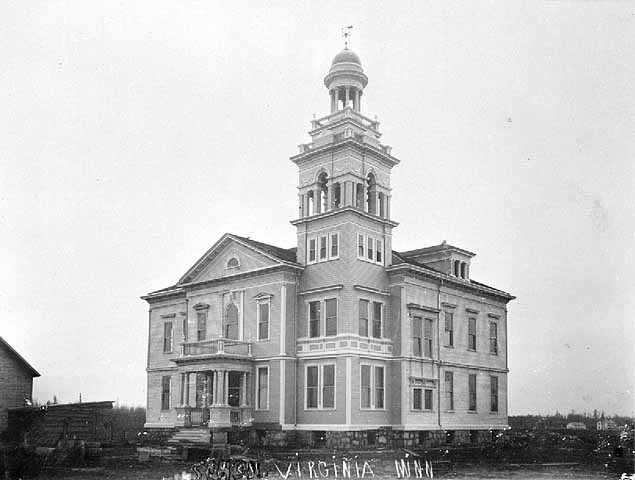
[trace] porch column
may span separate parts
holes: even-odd
[[[185,388],[186,393],[185,406],[190,406],[190,376],[191,372],[186,372],[185,377],[186,382],[185,380],[186,390]]]
[[[247,372],[243,372],[243,373],[241,377],[241,402],[240,406],[242,407],[246,407],[247,405]]]
[[[229,373],[226,369],[223,373],[224,373],[223,397],[223,405],[227,406],[228,404],[228,387]]]
[[[184,373],[180,373],[180,396],[179,405],[182,406],[184,405],[185,376],[185,374]]]
[[[215,370],[212,372],[213,376],[213,381],[212,385],[213,391],[213,404],[216,405],[218,404],[219,393],[218,382],[218,370]]]

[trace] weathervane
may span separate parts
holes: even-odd
[[[353,26],[352,25],[348,25],[350,26],[342,27],[341,32],[342,30],[342,36],[344,37],[345,41],[345,48],[348,48],[348,39],[351,35],[351,31],[353,28]]]

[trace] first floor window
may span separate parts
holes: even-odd
[[[318,366],[308,366],[306,372],[306,408],[318,408]]]
[[[498,354],[497,330],[497,324],[494,322],[490,322],[490,353],[496,355]]]
[[[316,239],[311,239],[309,240],[308,263],[311,263],[316,261]]]
[[[446,409],[452,411],[454,410],[453,379],[453,372],[447,371],[445,373],[445,391],[446,405]]]
[[[335,408],[335,365],[323,365],[323,373],[322,377],[323,381],[322,394],[322,408]]]
[[[309,337],[316,337],[320,336],[320,301],[313,301],[309,303]]]
[[[449,312],[445,312],[445,326],[444,345],[449,347],[453,347],[453,313]]]
[[[207,311],[198,311],[197,314],[197,341],[205,340],[206,336],[207,313]]]
[[[472,350],[476,350],[476,319],[474,318],[469,318],[468,321],[468,349]]]
[[[491,406],[491,412],[498,412],[498,377],[492,376],[490,378],[490,386]]]
[[[413,409],[416,410],[422,410],[422,389],[420,388],[414,388],[413,391]]]
[[[330,246],[331,250],[330,253],[330,257],[333,258],[337,258],[339,255],[339,234],[337,233],[332,233],[330,236],[331,241]]]
[[[422,317],[413,317],[413,355],[418,357],[422,357],[422,334],[423,336],[422,327]]]
[[[319,240],[320,240],[320,252],[319,256],[320,260],[326,260],[327,258],[327,238],[326,236],[322,236]]]
[[[425,389],[424,392],[424,409],[427,410],[432,410],[432,405],[433,391],[430,389]]]
[[[312,365],[306,367],[306,408],[335,408],[335,364],[327,364],[325,365]]]
[[[165,322],[164,325],[163,349],[163,353],[171,353],[173,346],[173,335],[172,322]]]
[[[373,302],[373,329],[372,334],[374,338],[381,338],[382,334],[382,304],[379,302]]]
[[[426,358],[432,358],[432,339],[433,321],[430,319],[425,319],[424,328],[424,354]]]
[[[369,408],[384,409],[385,391],[384,366],[361,365],[361,377],[360,381],[361,393],[361,408]]]
[[[333,336],[337,335],[337,299],[327,299],[325,302],[326,311],[325,328],[326,329],[325,336]]]
[[[469,407],[469,411],[476,411],[477,407],[477,403],[476,380],[476,375],[471,373],[468,377],[468,385]]]
[[[258,381],[257,389],[257,393],[258,397],[256,403],[258,409],[264,410],[268,409],[268,398],[269,376],[269,371],[268,367],[258,367],[257,383]]]
[[[369,301],[361,299],[359,301],[359,335],[363,337],[368,337],[368,313]]]
[[[171,381],[171,376],[163,376],[162,379],[161,407],[162,410],[170,410],[170,403]]]
[[[270,308],[270,304],[267,300],[266,302],[258,302],[257,306],[258,314],[258,340],[265,340],[269,339],[269,326]]]

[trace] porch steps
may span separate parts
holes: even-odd
[[[166,442],[170,444],[210,444],[211,435],[208,427],[202,428],[181,428]]]

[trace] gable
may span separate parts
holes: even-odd
[[[19,353],[15,350],[0,336],[0,370],[6,370],[6,372],[12,371],[14,372],[18,371],[23,373],[24,375],[32,377],[39,377],[40,375]]]
[[[266,252],[262,252],[231,235],[225,235],[179,280],[179,284],[205,281],[257,270],[281,264],[282,262]]]

